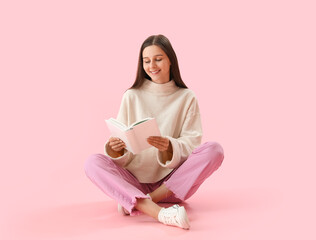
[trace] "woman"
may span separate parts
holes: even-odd
[[[106,194],[117,201],[119,212],[125,215],[136,215],[142,212],[165,224],[180,227],[184,229],[189,229],[190,225],[185,208],[176,204],[168,208],[159,207],[158,202],[179,203],[189,198],[197,190],[204,180],[214,172],[221,164],[224,158],[222,146],[215,142],[207,142],[201,145],[202,131],[200,115],[197,99],[192,91],[188,89],[181,78],[176,55],[169,40],[164,35],[154,35],[147,38],[143,43],[140,50],[136,80],[130,89],[124,93],[119,111],[117,116],[117,120],[127,125],[147,117],[155,117],[162,136],[151,136],[147,140],[153,147],[145,150],[138,154],[133,154],[125,149],[125,144],[122,140],[112,137],[105,143],[105,154],[95,154],[90,156],[85,163],[85,171],[88,177]]]

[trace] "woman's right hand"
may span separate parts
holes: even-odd
[[[115,137],[111,137],[109,140],[109,145],[110,149],[118,153],[124,152],[124,148],[126,148],[126,146],[124,142],[120,139]]]

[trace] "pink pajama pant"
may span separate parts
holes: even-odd
[[[208,177],[216,170],[217,170],[222,163],[224,156],[222,147],[217,142],[206,142],[193,150],[191,154],[183,164],[176,168],[168,175],[156,183],[141,183],[127,170],[117,165],[109,158],[105,155],[101,154],[93,154],[85,161],[85,172],[88,178],[107,195],[119,203],[133,215],[139,215],[138,211],[134,209],[137,199],[135,198],[149,198],[146,194],[153,191],[163,184],[165,184],[168,189],[174,193],[173,195],[161,201],[162,202],[174,203],[184,201],[193,195],[204,181]]]

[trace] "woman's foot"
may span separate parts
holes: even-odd
[[[121,215],[126,216],[131,214],[124,208],[119,204],[118,205],[118,211]]]
[[[126,216],[131,214],[123,207],[121,206],[123,205],[118,204],[118,211],[121,215]],[[151,201],[151,197],[149,193],[147,194],[146,194],[150,199]]]
[[[159,213],[158,216],[158,220],[163,223],[167,225],[175,226],[180,227],[184,229],[189,229],[190,227],[189,219],[188,219],[186,211],[184,207],[182,206],[181,208],[180,206],[176,204],[168,208],[162,208]]]

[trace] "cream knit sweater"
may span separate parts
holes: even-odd
[[[174,80],[164,84],[158,84],[146,79],[143,85],[138,89],[129,89],[124,93],[119,111],[116,118],[127,126],[137,121],[147,117],[152,117],[156,119],[162,136],[167,137],[172,145],[173,151],[173,156],[171,160],[163,164],[161,154],[157,148],[153,147],[147,149],[138,154],[133,154],[125,149],[123,156],[116,158],[110,157],[107,152],[108,147],[108,140],[105,144],[104,152],[108,156],[117,164],[127,169],[142,183],[153,183],[160,180],[185,161],[194,149],[201,144],[202,133],[202,129],[199,109],[197,100],[194,93],[189,89],[180,88],[176,86]]]

